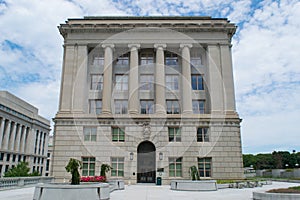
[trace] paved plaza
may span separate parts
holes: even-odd
[[[266,185],[262,187],[255,188],[237,189],[219,189],[218,191],[200,192],[176,191],[171,191],[169,185],[158,186],[147,184],[134,185],[126,186],[125,190],[119,191],[114,191],[111,195],[111,200],[175,200],[196,200],[211,199],[216,200],[220,199],[225,200],[248,200],[252,199],[252,191],[264,191],[275,188],[283,188],[295,186],[300,185],[300,184],[279,182],[273,182],[273,185]],[[12,190],[0,191],[0,200],[32,200],[34,190],[34,186],[29,188],[16,189]]]

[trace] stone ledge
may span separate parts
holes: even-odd
[[[171,181],[171,189],[174,190],[192,191],[216,191],[217,189],[217,184],[215,180],[202,180],[198,181],[186,180],[175,180]]]
[[[291,194],[277,193],[273,193],[257,192],[253,192],[253,200],[300,200],[300,194]]]

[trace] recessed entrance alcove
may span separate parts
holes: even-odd
[[[156,173],[156,149],[153,143],[149,141],[144,141],[139,144],[137,150],[137,182],[140,183],[155,183]]]

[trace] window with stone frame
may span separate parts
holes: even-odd
[[[166,75],[166,87],[170,90],[178,90],[179,88],[179,76],[177,75]]]
[[[210,157],[205,157],[203,158],[198,158],[198,164],[199,176],[202,177],[211,177],[212,175],[212,158]]]
[[[177,127],[168,127],[169,142],[181,142],[181,128]]]
[[[178,59],[178,55],[176,53],[166,52],[165,55],[165,65],[170,66],[178,66],[179,64]]]
[[[154,62],[154,53],[152,52],[142,52],[140,55],[140,64],[142,65],[146,65],[153,64]]]
[[[141,74],[140,77],[140,90],[144,90],[153,91],[154,89],[154,78],[153,74]]]
[[[85,141],[96,141],[97,139],[97,127],[83,127],[84,142]]]
[[[111,172],[111,176],[114,177],[124,177],[124,157],[111,157],[111,168],[112,166]]]
[[[89,101],[89,113],[92,114],[97,114],[97,115],[102,113],[102,100],[100,99],[92,99],[90,100]]]
[[[127,67],[129,66],[129,53],[125,53],[127,54],[124,54],[120,56],[116,59],[116,65]]]
[[[192,103],[193,113],[196,114],[204,114],[205,112],[205,101],[203,100],[193,100]]]
[[[208,127],[198,127],[197,130],[197,142],[209,142],[209,132]]]
[[[116,127],[112,127],[112,141],[115,142],[124,142],[125,140],[125,130],[124,128]]]
[[[102,54],[97,54],[93,55],[93,56],[92,60],[93,58],[92,63],[94,66],[103,66],[104,64],[104,55]]]
[[[114,107],[115,111],[115,114],[127,114],[128,110],[128,101],[126,100],[115,100],[115,102],[113,103],[115,103]]]
[[[82,176],[94,176],[95,174],[95,165],[96,161],[95,157],[82,157]]]
[[[182,157],[178,158],[169,158],[169,177],[182,177]]]
[[[124,74],[116,74],[115,77],[115,88],[113,88],[117,91],[128,91],[128,75]]]
[[[190,54],[190,61],[191,65],[196,67],[197,66],[201,66],[202,64],[202,56],[200,50],[196,48],[192,48]]]
[[[180,114],[180,110],[179,101],[177,100],[166,100],[167,108],[167,114]]]
[[[141,115],[142,114],[153,114],[154,112],[154,101],[152,100],[140,100]]]
[[[203,79],[203,75],[199,74],[194,75],[196,74],[192,75],[191,77],[192,87],[193,90],[204,90]]]
[[[91,74],[91,88],[89,89],[94,90],[103,90],[103,75],[101,74]]]

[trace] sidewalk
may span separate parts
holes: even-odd
[[[273,182],[273,185],[265,185],[262,187],[255,188],[237,189],[219,189],[218,191],[202,192],[173,191],[171,190],[169,185],[158,186],[145,184],[125,186],[125,190],[119,191],[114,191],[111,195],[111,200],[201,200],[211,200],[209,199],[218,200],[248,200],[252,199],[252,191],[264,191],[275,188],[283,188],[295,186],[299,186],[300,184],[293,183],[279,182]],[[32,200],[34,191],[34,186],[29,188],[25,188],[17,189],[10,190],[0,191],[0,200]]]

